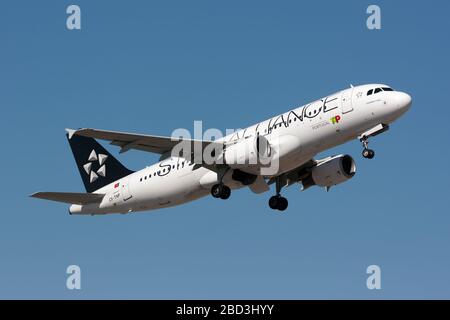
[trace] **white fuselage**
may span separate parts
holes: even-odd
[[[383,91],[367,96],[368,90],[387,86],[379,84],[371,84],[349,88],[236,132],[221,139],[227,143],[237,141],[258,135],[264,136],[278,150],[279,164],[277,175],[298,167],[311,159],[318,153],[356,138],[361,134],[379,124],[390,124],[408,110],[412,99],[407,94],[395,91]],[[86,205],[72,205],[69,212],[73,214],[93,214],[122,213],[152,210],[182,204],[210,194],[211,186],[220,181],[217,173],[205,167],[195,165],[180,157],[170,157],[97,190],[96,193],[106,194],[101,203]],[[222,181],[232,189],[242,188],[243,184],[232,179],[231,173],[226,173]]]

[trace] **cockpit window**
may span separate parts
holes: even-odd
[[[392,88],[388,87],[384,87],[380,88],[371,89],[367,92],[367,96],[369,96],[373,94],[376,94],[383,91],[395,91]]]

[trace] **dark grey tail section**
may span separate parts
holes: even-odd
[[[125,167],[93,138],[78,136],[75,134],[66,134],[68,140],[74,156],[78,169],[87,192],[91,193],[106,185],[107,185],[134,172]]]

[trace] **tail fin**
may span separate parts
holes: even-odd
[[[92,138],[77,136],[73,130],[67,129],[67,133],[66,135],[71,148],[79,171],[85,187],[86,191],[90,193],[95,191],[104,186],[109,184],[134,172],[125,167],[94,139]]]

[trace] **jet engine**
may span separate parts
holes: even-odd
[[[302,180],[303,188],[305,189],[313,185],[316,185],[322,187],[330,187],[341,183],[346,181],[350,179],[355,175],[356,171],[356,167],[355,163],[353,159],[350,155],[337,155],[320,161],[317,165],[313,167],[310,173],[307,177]]]
[[[237,168],[256,167],[260,164],[269,161],[272,154],[272,149],[269,143],[265,137],[259,135],[256,137],[250,137],[242,139],[232,144],[227,145],[224,150],[222,155],[222,159],[223,163],[228,165],[232,168]]]

